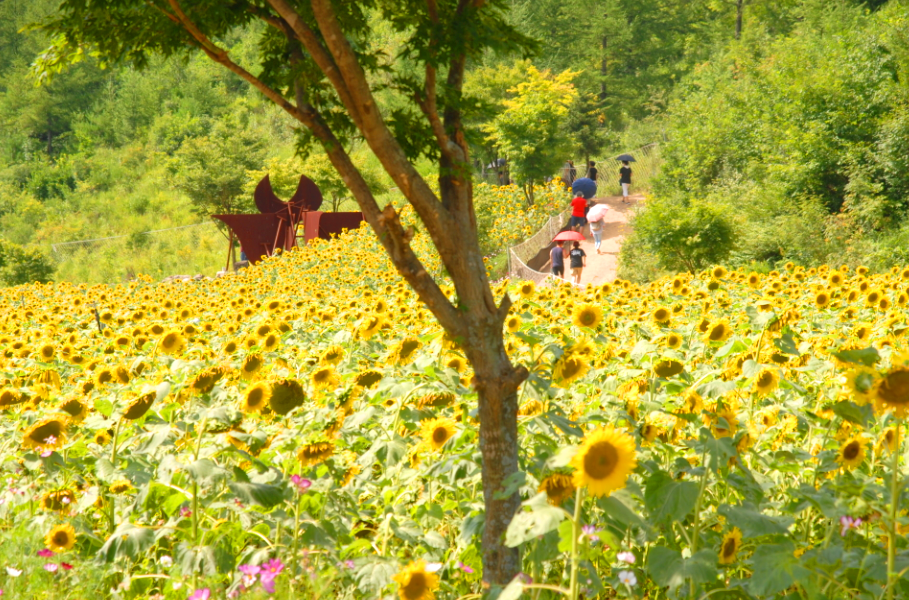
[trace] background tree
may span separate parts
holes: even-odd
[[[530,66],[527,72],[527,79],[513,88],[514,97],[503,101],[505,110],[484,127],[489,139],[508,160],[512,175],[524,188],[525,197],[529,205],[534,204],[533,185],[554,174],[570,154],[572,144],[565,127],[570,107],[578,95],[571,81],[577,74],[569,70],[554,76]]]
[[[145,67],[154,54],[173,55],[196,49],[246,80],[305,127],[306,139],[320,144],[344,180],[400,273],[453,338],[460,341],[474,370],[478,397],[485,506],[484,547],[484,575],[490,583],[506,583],[521,570],[518,551],[504,546],[503,535],[521,500],[516,490],[506,492],[506,480],[518,470],[517,390],[528,372],[511,364],[503,344],[503,324],[512,302],[506,296],[498,306],[490,288],[478,240],[473,205],[469,149],[462,119],[462,93],[467,60],[489,49],[515,51],[531,42],[505,20],[504,1],[457,0],[357,3],[323,0],[274,0],[225,4],[214,0],[103,0],[89,4],[76,0],[65,0],[43,27],[58,39],[41,64],[46,71],[65,66],[75,54],[89,48],[107,59]],[[380,209],[372,191],[346,150],[348,140],[361,135],[420,218],[456,288],[457,298],[450,301],[410,247],[413,234],[403,226],[393,204]],[[256,19],[269,26],[262,29],[261,54],[246,63],[217,42]],[[403,38],[400,61],[375,49],[370,40],[375,15]],[[400,104],[392,111],[380,111],[374,89],[380,72],[383,85],[400,92]],[[438,161],[438,195],[418,171],[413,162],[423,155]]]

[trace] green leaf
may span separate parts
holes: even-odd
[[[429,531],[425,534],[424,539],[427,545],[433,548],[444,550],[444,549],[448,548],[448,540],[436,531]]]
[[[747,584],[749,591],[760,597],[771,597],[787,589],[795,583],[804,580],[811,575],[811,571],[803,567],[794,555],[795,545],[789,540],[776,544],[764,544],[757,546],[749,562],[753,565],[753,574]]]
[[[136,562],[140,557],[155,541],[155,532],[152,528],[138,526],[126,521],[118,526],[115,531],[111,534],[98,552],[98,556],[108,562],[112,562],[117,559],[127,558]]]
[[[496,600],[518,600],[521,596],[523,592],[523,583],[521,579],[522,575],[518,575],[506,586],[498,596]]]
[[[682,521],[693,510],[697,500],[699,489],[696,483],[689,481],[675,481],[665,472],[658,470],[646,480],[644,497],[646,509],[651,519],[661,522],[669,522]]]
[[[874,347],[868,347],[868,348],[856,350],[848,350],[832,353],[836,358],[843,362],[854,364],[859,364],[871,367],[880,360],[880,355]]]
[[[545,493],[541,493],[524,503],[524,506],[529,506],[533,510],[518,512],[512,520],[506,532],[505,543],[507,547],[516,547],[526,542],[556,529],[566,515],[565,511],[559,508],[548,505]]]
[[[244,502],[248,504],[255,504],[267,508],[271,508],[281,503],[284,498],[284,490],[280,487],[267,484],[256,483],[239,481],[240,482],[231,482],[228,484],[233,493]]]
[[[797,356],[801,356],[792,334],[787,332],[782,335],[779,339],[774,339],[774,345],[779,349],[781,353]]]
[[[834,405],[832,409],[835,414],[843,419],[862,426],[866,427],[869,420],[873,419],[873,410],[871,405],[859,406],[850,401],[844,400]]]
[[[717,556],[714,551],[705,549],[698,552],[689,558],[683,558],[680,552],[661,546],[656,546],[649,551],[647,563],[647,571],[655,583],[662,587],[668,586],[670,590],[674,590],[689,580],[698,585],[714,580],[718,577]]]
[[[393,564],[386,562],[370,562],[360,567],[355,576],[358,588],[362,592],[374,595],[378,594],[382,589],[392,581],[393,575],[397,572],[397,568]]]
[[[559,536],[558,548],[559,552],[570,553],[573,543],[574,524],[569,520],[565,520],[558,526]]]
[[[787,533],[793,522],[793,518],[786,516],[774,517],[766,515],[752,505],[732,506],[725,504],[718,506],[717,512],[725,517],[730,524],[741,529],[744,538]]]
[[[750,306],[746,308],[746,313],[748,316],[753,329],[759,331],[764,329],[777,320],[777,315],[771,311],[765,312],[759,311],[755,308]]]

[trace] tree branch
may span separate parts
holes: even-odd
[[[294,106],[273,89],[231,60],[228,53],[209,40],[187,16],[179,5],[178,0],[167,0],[176,14],[169,17],[177,20],[210,58],[245,79],[283,109],[310,129],[323,146],[331,161],[355,197],[367,221],[373,228],[389,255],[395,267],[446,329],[459,335],[464,335],[464,326],[456,308],[449,301],[413,251],[410,245],[413,233],[404,229],[393,206],[388,205],[384,211],[380,210],[371,191],[360,173],[330,128],[315,108],[304,104]]]
[[[442,256],[451,256],[457,251],[449,235],[457,227],[431,189],[409,160],[383,120],[365,74],[342,30],[329,0],[311,0],[313,11],[328,48],[335,60],[353,100],[357,105],[364,124],[361,130],[366,140],[389,174],[413,206],[426,226]]]

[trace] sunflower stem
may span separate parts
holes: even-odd
[[[584,486],[578,486],[576,494],[576,499],[572,524],[571,566],[569,594],[569,600],[577,600],[579,595],[578,575],[579,565],[579,540],[581,532],[581,525],[580,521],[581,513],[581,507],[583,502],[585,489]]]
[[[890,527],[888,539],[888,565],[887,600],[894,600],[894,588],[898,575],[895,570],[896,546],[898,510],[898,500],[900,492],[900,482],[899,461],[901,440],[900,439],[902,420],[898,418],[896,422],[892,455]]]
[[[692,557],[697,552],[699,539],[700,520],[700,516],[702,499],[704,495],[709,472],[706,462],[706,451],[702,455],[701,461],[704,471],[701,477],[699,490],[694,510],[694,514],[693,529],[691,543],[691,553]],[[695,585],[693,579],[690,583],[690,596],[693,600],[696,594]]]

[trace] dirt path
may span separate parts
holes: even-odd
[[[629,203],[623,204],[620,196],[606,197],[597,198],[595,202],[608,205],[611,209],[606,214],[603,220],[602,242],[599,255],[595,249],[593,238],[589,231],[589,227],[585,226],[581,231],[588,240],[581,242],[581,248],[587,253],[587,267],[582,271],[581,285],[591,284],[596,285],[616,279],[617,269],[618,253],[626,232],[631,209],[645,199],[642,194],[635,194],[630,197]],[[570,277],[570,272],[565,275]],[[566,268],[568,262],[566,258]]]

